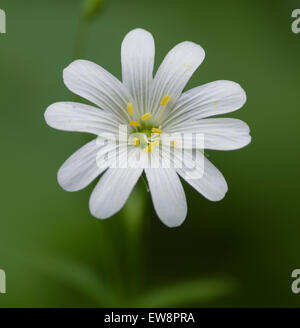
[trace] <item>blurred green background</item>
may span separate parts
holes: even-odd
[[[300,306],[300,296],[291,292],[291,271],[300,267],[299,159],[299,123],[300,119],[299,82],[300,35],[291,32],[291,13],[294,8],[300,8],[300,1],[278,1],[124,0],[108,0],[100,15],[96,16],[91,22],[85,38],[83,57],[99,64],[120,78],[120,47],[122,39],[129,30],[141,26],[153,34],[156,44],[156,68],[170,48],[181,41],[188,40],[201,44],[206,52],[206,58],[189,83],[187,88],[220,79],[232,80],[240,83],[247,92],[248,100],[243,109],[228,116],[241,118],[250,125],[253,141],[247,148],[230,152],[209,152],[209,158],[223,173],[229,183],[229,191],[223,202],[211,203],[185,184],[189,208],[188,217],[181,227],[174,229],[166,228],[156,216],[142,180],[123,211],[109,220],[101,221],[89,215],[88,200],[94,184],[77,193],[64,192],[57,184],[56,173],[63,161],[85,142],[84,135],[53,130],[46,125],[43,115],[47,106],[55,101],[73,100],[74,96],[63,84],[62,71],[72,60],[80,22],[82,0],[1,0],[1,7],[7,14],[7,34],[0,34],[1,174],[0,267],[7,272],[7,294],[0,294],[0,307],[162,306],[237,307],[253,306],[257,307]],[[139,226],[136,221],[138,215],[143,216]]]

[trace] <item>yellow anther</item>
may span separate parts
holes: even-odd
[[[163,106],[164,106],[170,101],[171,97],[168,95],[164,97],[163,98],[161,101],[160,105]]]
[[[146,153],[147,152],[152,152],[150,151],[154,150],[154,148],[158,146],[160,142],[159,140],[156,140],[152,142],[145,148]]]
[[[139,125],[140,125],[138,121],[135,121],[131,120],[129,124],[129,126],[139,127]]]
[[[137,146],[139,146],[140,142],[139,138],[133,138],[132,140],[134,145]]]
[[[151,131],[153,133],[161,134],[162,132],[162,130],[158,128],[152,128]]]
[[[141,120],[144,121],[145,121],[151,118],[152,116],[153,115],[149,112],[141,116]]]
[[[156,140],[154,141],[150,144],[154,147],[158,146],[160,144],[160,140]]]
[[[130,116],[134,115],[133,114],[133,108],[132,103],[128,102],[127,105],[127,111]]]
[[[170,142],[172,147],[175,147],[176,143],[177,142],[173,140]]]

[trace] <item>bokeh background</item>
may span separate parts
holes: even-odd
[[[151,0],[107,0],[105,6],[83,27],[81,36],[79,29],[82,24],[82,0],[1,0],[0,6],[7,13],[7,34],[0,34],[1,191],[0,226],[0,267],[7,272],[7,294],[0,294],[0,307],[188,306],[209,307],[299,307],[300,296],[291,292],[291,271],[300,267],[299,154],[299,125],[300,121],[299,82],[300,35],[291,32],[291,10],[300,7],[300,1],[282,0],[251,1]],[[244,108],[228,116],[241,118],[250,125],[253,141],[247,148],[230,152],[208,152],[209,158],[223,173],[229,183],[229,191],[223,202],[211,203],[185,184],[189,208],[188,217],[181,227],[174,229],[166,228],[155,215],[150,198],[142,181],[138,185],[125,208],[113,218],[103,221],[93,218],[88,212],[88,199],[94,184],[82,191],[74,193],[65,192],[58,185],[56,179],[57,170],[67,157],[86,142],[86,137],[80,134],[57,131],[46,126],[43,115],[47,106],[55,101],[74,100],[74,96],[62,83],[62,70],[77,56],[94,61],[121,78],[120,59],[120,44],[126,33],[137,26],[152,31],[156,44],[156,68],[170,48],[179,42],[189,40],[201,44],[206,52],[206,58],[189,83],[187,88],[220,79],[232,80],[240,83],[247,92],[248,100]]]

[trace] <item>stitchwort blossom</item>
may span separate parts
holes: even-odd
[[[207,118],[241,109],[246,100],[246,94],[238,83],[223,80],[213,82],[182,92],[188,81],[205,57],[205,53],[202,47],[192,42],[183,42],[177,45],[168,53],[153,78],[155,49],[152,34],[142,29],[135,29],[125,36],[121,48],[122,82],[98,65],[87,60],[75,60],[63,72],[64,84],[74,93],[90,101],[95,106],[71,102],[57,102],[48,107],[45,113],[46,122],[52,127],[60,130],[86,132],[94,134],[96,138],[82,147],[69,158],[58,171],[58,181],[61,187],[68,191],[76,191],[84,188],[101,175],[100,179],[92,193],[89,204],[91,214],[102,220],[113,215],[122,208],[141,175],[145,172],[155,210],[162,222],[170,227],[180,226],[187,215],[187,202],[180,178],[184,179],[202,195],[212,201],[219,201],[224,197],[228,189],[227,184],[222,174],[204,155],[204,149],[225,150],[233,150],[246,146],[251,140],[247,124],[238,119],[226,118]],[[195,142],[195,134],[202,136],[201,142]]]

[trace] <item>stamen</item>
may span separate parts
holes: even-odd
[[[164,97],[163,98],[161,101],[160,105],[163,106],[164,106],[170,101],[171,97],[168,95]]]
[[[134,145],[137,146],[139,146],[140,142],[139,138],[133,138],[132,140]]]
[[[151,131],[153,133],[161,134],[162,132],[162,130],[158,128],[152,128]]]
[[[139,127],[139,125],[140,125],[138,121],[135,121],[131,120],[129,124],[129,126]]]
[[[128,102],[127,105],[127,111],[130,116],[134,115],[133,114],[133,107],[131,102]]]
[[[160,144],[160,140],[156,140],[151,143],[154,147],[155,147],[159,145]]]
[[[149,112],[141,116],[141,120],[144,121],[150,119],[152,116],[153,115]]]
[[[177,141],[173,140],[170,142],[172,147],[175,147],[176,143],[176,142]]]
[[[158,146],[160,142],[159,140],[156,140],[152,142],[144,149],[146,152],[153,152],[151,151],[155,149],[154,148]]]

